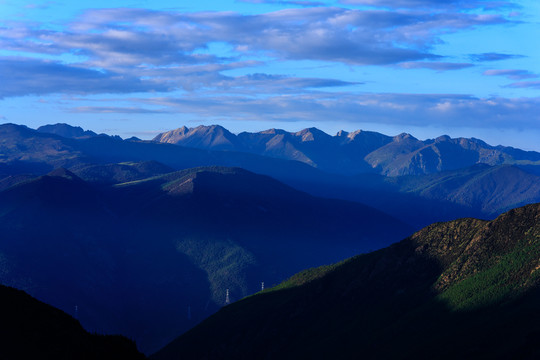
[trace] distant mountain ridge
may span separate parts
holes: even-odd
[[[271,176],[291,186],[314,195],[355,201],[367,204],[411,224],[418,229],[431,223],[469,216],[484,218],[492,218],[513,207],[540,201],[539,183],[540,167],[534,160],[538,153],[509,148],[502,148],[511,156],[493,157],[487,156],[500,147],[492,147],[477,139],[452,139],[444,136],[437,139],[423,142],[405,134],[392,138],[378,133],[363,131],[348,132],[340,131],[335,137],[313,128],[296,133],[273,129],[257,133],[242,133],[236,136],[217,126],[178,129],[178,136],[189,136],[190,146],[204,147],[202,149],[135,139],[123,140],[116,136],[99,135],[87,138],[68,138],[31,129],[21,125],[5,124],[0,126],[0,188],[5,188],[30,178],[45,174],[58,167],[64,167],[89,182],[108,184],[139,180],[177,170],[202,166],[222,166],[239,167],[257,173]],[[420,175],[388,176],[374,172],[397,174],[416,167]],[[246,152],[227,150],[240,146],[241,139],[252,147]],[[437,157],[429,157],[435,150],[440,152],[448,165],[440,166]],[[490,163],[507,162],[516,164],[491,165],[476,163],[478,158]],[[437,171],[445,166],[459,169]],[[64,128],[70,125],[58,124],[52,128]],[[208,150],[218,145],[224,150]],[[425,169],[436,172],[424,175]],[[81,133],[74,126],[70,131]],[[374,169],[366,160],[373,162]],[[424,160],[415,162],[416,157]]]
[[[483,214],[492,217],[516,207],[540,201],[540,177],[529,173],[513,165],[505,165],[491,166],[484,164],[478,164],[468,168],[420,176],[407,176],[388,178],[389,183],[396,184],[402,192],[416,194],[424,198],[436,200],[448,200],[456,204],[474,209],[479,214]]]
[[[264,291],[225,307],[151,357],[155,360],[184,359],[347,359],[506,359],[510,358],[533,359],[540,357],[540,345],[537,337],[540,332],[539,311],[540,294],[540,204],[533,204],[507,212],[490,222],[470,218],[430,225],[406,239],[387,248],[368,254],[358,256],[334,265],[303,271],[276,287]]]
[[[93,137],[98,136],[95,132],[88,130],[84,130],[80,127],[76,127],[63,123],[56,124],[50,125],[45,125],[37,128],[38,133],[39,132],[59,135],[66,138],[81,139]]]
[[[11,124],[1,124],[0,129],[0,176],[4,174],[9,175],[29,173],[42,175],[58,167],[70,168],[75,167],[79,168],[89,165],[134,162],[155,161],[177,170],[200,166],[226,166],[241,167],[248,170],[282,179],[287,178],[321,176],[320,172],[310,166],[300,162],[266,157],[254,154],[235,152],[211,151],[134,139],[123,140],[117,136],[100,135],[87,138],[67,138],[59,135],[41,132],[21,125]]]
[[[393,137],[387,136],[379,133],[359,130],[351,133],[340,131],[335,136],[331,136],[316,128],[310,128],[295,132],[274,129],[253,133],[243,132],[236,135],[219,125],[201,126],[193,128],[184,127],[157,135],[153,141],[174,144],[208,150],[224,150],[244,152],[284,159],[300,161],[327,172],[343,174],[356,174],[364,172],[373,172],[390,176],[429,174],[467,167],[480,163],[491,165],[510,164],[540,164],[540,153],[520,150],[510,147],[489,145],[478,139],[457,138],[453,139],[446,135],[422,141],[404,133]]]

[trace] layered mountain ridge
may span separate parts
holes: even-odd
[[[85,134],[84,130],[64,124],[50,125],[47,133],[12,124],[0,125],[0,189],[37,175],[43,175],[58,167],[67,168],[85,180],[96,183],[111,184],[143,179],[150,176],[198,166],[226,166],[243,168],[253,172],[270,176],[298,189],[315,195],[362,202],[400,219],[419,229],[433,222],[468,216],[492,218],[513,207],[540,201],[540,193],[536,185],[540,180],[540,166],[536,164],[537,153],[505,147],[492,147],[477,139],[451,139],[445,135],[433,140],[420,141],[407,134],[392,137],[368,131],[340,132],[333,137],[313,127],[296,133],[289,133],[283,130],[272,129],[258,133],[242,133],[236,136],[219,126],[200,126],[192,129],[182,128],[176,133],[194,143],[187,144],[204,149],[146,141],[101,135],[79,138],[64,138],[58,133]],[[420,166],[419,175],[388,176],[374,173],[384,168],[385,173],[400,173],[404,166]],[[243,142],[252,146],[245,152],[226,150],[208,150],[220,144],[233,144],[237,149]],[[423,174],[426,163],[431,164],[432,174]],[[496,157],[487,156],[495,151],[507,155]],[[436,170],[445,166],[458,169],[443,171]],[[476,161],[492,163],[505,162],[510,164],[490,165]],[[419,163],[411,160],[417,155],[423,159]],[[439,151],[441,155],[427,156],[434,151]],[[353,175],[342,174],[347,172],[359,174]],[[328,164],[327,171],[320,171]]]
[[[421,141],[406,133],[392,137],[373,132],[359,130],[351,133],[340,131],[335,136],[331,136],[316,128],[310,128],[295,132],[287,132],[283,130],[272,129],[255,133],[242,132],[237,135],[218,125],[202,126],[192,128],[184,127],[157,135],[153,141],[168,143],[209,150],[225,150],[251,153],[278,158],[300,161],[327,172],[352,175],[364,172],[372,172],[390,176],[429,174],[457,169],[481,163],[491,165],[526,163],[540,164],[540,153],[523,151],[515,148],[489,145],[482,141],[474,138],[451,138],[445,135],[437,138]]]
[[[278,129],[235,135],[220,127],[182,128],[157,140],[169,143],[97,134],[64,124],[50,125],[35,130],[12,124],[0,125],[0,283],[23,289],[43,301],[77,316],[86,329],[103,333],[121,333],[133,339],[144,353],[152,353],[223,306],[227,297],[231,303],[260,290],[262,281],[268,287],[303,269],[329,263],[384,247],[431,223],[465,217],[491,219],[512,208],[540,201],[538,154],[505,147],[493,147],[477,139],[452,139],[447,136],[421,141],[406,133],[393,137],[368,131],[343,132],[331,136],[313,127],[292,134]],[[406,320],[431,330],[416,334],[444,347],[450,345],[432,340],[432,334],[441,331],[450,339],[471,344],[429,323],[430,317],[447,321],[454,332],[462,318],[448,315],[449,310],[473,309],[475,320],[486,321],[475,310],[482,301],[477,295],[518,304],[509,294],[524,294],[526,306],[534,289],[525,273],[517,272],[514,262],[534,275],[527,254],[536,256],[535,247],[501,246],[501,241],[487,240],[488,247],[476,247],[485,236],[513,239],[514,233],[526,240],[535,230],[525,231],[521,225],[497,226],[499,219],[492,222],[469,219],[434,225],[420,232],[423,240],[406,240],[404,244],[331,266],[303,272],[269,293],[277,303],[266,304],[264,313],[275,305],[286,304],[270,320],[244,309],[234,320],[244,325],[243,311],[258,323],[269,324],[262,334],[255,327],[235,333],[255,344],[268,336],[278,347],[268,346],[264,357],[303,357],[305,349],[283,344],[289,334],[299,345],[311,336],[317,344],[331,344],[345,353],[356,340],[341,332],[342,311],[333,304],[344,298],[349,317],[369,326],[357,335],[369,351],[386,352],[387,340],[399,333],[415,334]],[[287,302],[311,284],[317,284],[316,292],[290,308]],[[390,343],[392,348],[405,348],[410,357],[425,354],[404,346],[416,339],[404,337],[403,343]],[[487,293],[480,289],[475,274],[494,283]],[[335,357],[332,351],[315,346],[311,356]],[[508,291],[499,279],[526,279]],[[324,315],[317,324],[308,323],[313,310]],[[202,343],[202,348],[227,349],[228,345]],[[307,322],[312,330],[323,325],[315,334],[302,328]],[[347,319],[343,328],[358,331]],[[466,327],[482,329],[465,318]],[[497,315],[509,320],[508,312],[493,312]],[[517,328],[516,335],[535,338]],[[404,310],[403,322],[392,322]],[[295,339],[294,329],[308,337]],[[323,339],[327,327],[334,335]],[[259,353],[244,349],[254,359]],[[183,138],[184,147],[173,143]],[[280,322],[291,325],[282,331]],[[493,260],[485,255],[494,250]],[[375,266],[366,271],[366,262]]]
[[[68,170],[59,168],[46,175],[20,182],[0,192],[0,283],[22,289],[39,299],[70,313],[78,306],[78,318],[87,329],[104,333],[121,333],[135,340],[144,352],[152,352],[218,309],[225,301],[225,290],[229,289],[232,302],[260,289],[260,282],[275,284],[303,268],[333,262],[357,253],[379,248],[398,240],[412,231],[409,226],[390,216],[359,203],[313,197],[267,177],[236,168],[204,167],[139,178],[145,169],[155,169],[157,164],[137,164],[135,177],[125,176],[129,181],[112,185],[100,182],[90,183]],[[100,168],[107,173],[111,168],[98,166],[92,173],[93,178]]]

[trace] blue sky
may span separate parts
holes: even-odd
[[[0,0],[0,122],[24,124],[34,128],[44,124],[63,122],[93,130],[128,137],[133,135],[147,139],[162,131],[179,127],[219,123],[234,132],[281,128],[292,131],[314,126],[332,134],[341,129],[349,131],[360,129],[378,131],[391,135],[408,132],[421,139],[447,134],[453,137],[478,137],[490,143],[508,145],[540,151],[540,2],[533,0],[348,0],[322,1],[296,0],[144,1],[44,1]]]

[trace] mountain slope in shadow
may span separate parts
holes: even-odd
[[[24,359],[44,359],[67,360],[78,359],[83,360],[104,359],[124,359],[141,360],[147,358],[138,351],[134,343],[121,336],[107,336],[87,333],[82,327],[77,320],[63,312],[33,298],[22,291],[0,285],[0,316],[2,320],[0,328],[0,358],[7,360]]]
[[[258,291],[263,281],[269,286],[306,267],[331,263],[355,254],[386,246],[412,232],[409,226],[377,210],[357,203],[317,198],[298,191],[271,178],[240,169],[212,167],[191,169],[110,186],[105,184],[94,185],[83,180],[68,170],[58,169],[45,176],[19,183],[0,192],[0,229],[2,236],[0,247],[0,282],[26,291],[37,298],[70,313],[78,305],[80,322],[88,329],[105,333],[119,333],[133,338],[144,352],[153,352],[225,304],[226,288],[232,301]]]
[[[364,358],[368,359],[467,358],[493,359],[520,358],[532,359],[540,356],[540,346],[536,340],[540,330],[538,302],[540,298],[540,203],[512,210],[489,222],[470,218],[431,225],[402,241],[387,248],[333,265],[304,271],[275,287],[225,307],[154,355],[152,359],[291,359]]]
[[[439,200],[445,200],[471,209],[477,213],[489,217],[494,217],[513,208],[540,201],[540,177],[526,172],[518,167],[511,165],[490,166],[483,164],[478,164],[473,167],[417,177],[410,176],[394,178],[390,181],[398,185],[401,192],[416,194],[426,199]]]

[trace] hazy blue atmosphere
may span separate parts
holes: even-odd
[[[535,0],[498,1],[480,0],[399,0],[279,1],[275,0],[177,1],[40,1],[2,0],[0,6],[0,121],[27,125],[34,128],[49,123],[64,122],[98,132],[150,139],[160,132],[182,126],[219,123],[234,132],[263,130],[274,127],[294,131],[313,126],[332,134],[340,130],[366,129],[393,135],[406,131],[421,139],[443,135],[481,138],[489,143],[514,146],[529,150],[540,150],[540,48],[537,44],[540,33],[540,3]]]
[[[110,360],[295,359],[540,359],[540,45],[540,0],[156,0],[96,0],[92,1],[0,0],[0,359]]]

